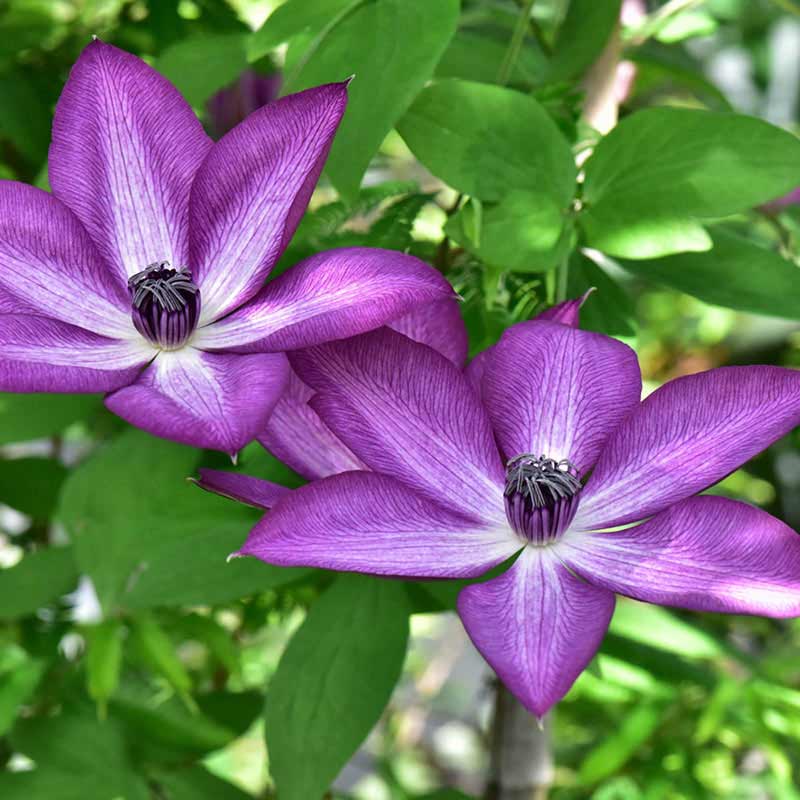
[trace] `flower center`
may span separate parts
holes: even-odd
[[[132,321],[138,332],[152,344],[164,350],[174,350],[183,346],[194,331],[198,321],[201,304],[200,291],[193,281],[191,273],[186,269],[172,269],[167,261],[152,263],[145,270],[134,275],[129,279],[128,284],[132,299]]]
[[[507,519],[517,533],[535,545],[544,545],[555,541],[568,527],[575,515],[578,505],[578,496],[582,485],[577,470],[568,460],[556,461],[543,455],[521,454],[507,462],[504,496]]]

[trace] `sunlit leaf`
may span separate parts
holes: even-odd
[[[320,597],[291,641],[268,688],[265,716],[266,735],[272,773],[282,800],[305,800],[322,795],[379,718],[399,677],[406,651],[409,607],[403,583],[355,575],[340,575],[329,590]]]
[[[341,81],[355,74],[355,79],[349,88],[348,108],[333,144],[326,166],[327,173],[338,190],[347,197],[354,196],[369,162],[385,137],[409,106],[417,93],[432,75],[435,67],[457,27],[459,0],[382,0],[378,2],[361,3],[325,36],[301,59],[301,67],[287,77],[286,93],[328,82]]]
[[[510,190],[534,191],[552,200],[560,208],[566,208],[574,195],[576,170],[570,147],[546,111],[531,97],[512,90],[490,85],[457,80],[442,80],[429,85],[417,98],[398,126],[398,130],[419,160],[436,175],[458,190],[488,201],[501,201]]]

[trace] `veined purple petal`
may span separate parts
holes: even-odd
[[[367,472],[347,472],[316,481],[292,492],[279,502],[252,531],[240,553],[282,566],[309,566],[382,575],[410,577],[457,578],[477,576],[508,558],[521,547],[508,526],[491,526],[450,510],[388,476]]]
[[[232,455],[249,442],[262,430],[287,380],[288,365],[283,354],[260,354],[245,356],[206,353],[187,347],[173,352],[162,352],[151,366],[143,372],[135,384],[113,393],[106,398],[107,407],[127,421],[155,435],[193,446],[220,450]]]
[[[191,196],[192,262],[203,296],[203,322],[215,320],[244,303],[255,294],[293,235],[318,180],[347,101],[346,83],[324,85],[285,97],[254,112],[213,146],[197,175]]]
[[[518,324],[507,330],[487,361],[482,383],[482,394],[501,450],[507,459],[523,453],[545,456],[559,461],[566,459],[583,475],[591,469],[606,440],[628,413],[640,403],[641,377],[635,352],[615,339],[551,322],[532,321]]]
[[[583,305],[594,290],[593,288],[588,290],[578,298],[571,299],[555,305],[539,313],[534,319],[540,321],[546,321],[557,322],[571,327],[578,328],[580,320],[580,311]]]
[[[365,248],[343,248],[319,253],[305,260],[266,285],[253,300],[225,318],[198,330],[195,341],[197,347],[245,352],[279,351],[302,348],[363,333],[396,319],[418,306],[447,298],[453,294],[451,287],[437,271],[417,258],[394,251]]]
[[[165,260],[177,267],[190,267],[188,240],[188,207],[191,182],[211,144],[195,114],[171,84],[137,57],[97,40],[87,46],[72,69],[56,109],[49,159],[49,175],[54,194],[76,213],[95,242],[104,260],[124,279],[144,269],[148,264]]]
[[[486,413],[459,370],[441,354],[386,328],[368,334],[291,354],[290,361],[302,380],[318,393],[310,402],[325,424],[370,468],[394,477],[451,508],[497,525],[505,523],[503,496],[504,474]]]
[[[403,316],[389,323],[388,326],[414,340],[428,345],[446,357],[459,367],[463,367],[468,354],[468,334],[461,315],[458,301],[452,297],[421,305]]]
[[[292,372],[287,388],[276,405],[264,431],[258,438],[262,445],[297,472],[307,478],[314,479],[351,470],[363,470],[368,469],[325,424],[307,403],[315,393]],[[466,331],[456,300],[446,299],[422,306],[390,324],[392,328],[415,340],[429,345],[449,358],[459,367],[466,359],[467,343]]]
[[[15,392],[94,392],[109,391],[132,382],[145,364],[155,356],[155,351],[141,340],[117,340],[104,337],[47,317],[25,316],[16,314],[0,314],[0,391]]]
[[[550,321],[578,328],[580,320],[580,309],[594,289],[590,289],[578,298],[565,301],[549,308],[534,317],[532,321]],[[465,369],[465,375],[468,381],[480,394],[483,377],[487,363],[494,346],[491,346],[473,357]]]
[[[200,479],[194,482],[204,490],[224,496],[255,507],[267,510],[271,508],[291,490],[281,485],[265,480],[250,476],[204,468],[199,469]]]
[[[584,491],[574,526],[581,529],[612,527],[643,519],[715,483],[800,423],[800,372],[771,366],[721,367],[670,381],[648,397],[620,426],[608,442]]]
[[[595,585],[647,602],[713,612],[753,614],[775,617],[800,617],[800,536],[782,522],[761,510],[743,503],[716,496],[700,496],[681,501],[641,525],[611,533],[591,533],[571,532],[558,544],[559,554],[568,567]]]
[[[310,480],[324,477],[346,471],[367,469],[366,465],[352,453],[342,441],[334,435],[308,403],[314,393],[291,369],[287,387],[276,404],[263,432],[258,437],[259,442],[276,457],[288,465],[297,473]]]
[[[508,571],[488,581],[471,585],[462,590],[458,599],[458,612],[472,641],[503,682],[532,713],[541,717],[565,695],[599,648],[613,613],[615,599],[612,592],[587,584],[564,568],[550,548],[527,547]]]
[[[21,302],[17,310],[54,318],[106,336],[121,338],[136,336],[130,318],[130,302],[125,282],[109,271],[78,219],[54,196],[37,188],[12,181],[0,181],[0,287],[8,298],[16,298]],[[7,310],[16,310],[10,302]]]

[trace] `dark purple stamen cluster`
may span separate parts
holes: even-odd
[[[543,455],[521,454],[507,462],[504,496],[507,518],[516,532],[535,544],[545,544],[558,538],[566,529],[574,517],[578,504],[578,494],[582,485],[577,471],[568,460],[557,461]]]
[[[185,268],[174,270],[167,261],[152,263],[145,270],[134,275],[129,279],[128,284],[132,299],[132,321],[139,333],[154,345],[166,350],[174,350],[184,345],[195,330],[200,312],[200,291],[193,281],[191,273]]]

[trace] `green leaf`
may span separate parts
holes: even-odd
[[[44,520],[49,518],[55,509],[60,488],[67,474],[67,470],[57,461],[53,459],[31,457],[9,460],[0,460],[0,501],[36,519]]]
[[[401,673],[407,644],[409,607],[403,583],[346,573],[338,577],[332,586],[313,605],[306,619],[288,645],[268,689],[265,716],[270,768],[282,800],[307,800],[321,796],[378,720]]]
[[[13,70],[0,75],[0,137],[9,139],[24,158],[35,167],[46,161],[50,135],[51,117],[48,103],[42,99],[40,88],[25,71]],[[6,30],[3,35],[9,35]]]
[[[737,114],[664,107],[645,109],[626,118],[601,140],[585,166],[584,203],[597,219],[612,219],[618,215],[629,222],[637,218],[664,218],[717,217],[735,213],[784,194],[795,187],[800,169],[800,139],[761,120]]]
[[[158,794],[168,800],[252,800],[252,796],[230,783],[214,775],[201,766],[193,766],[188,768],[178,769],[174,771],[156,771],[154,776],[158,782],[167,791]]]
[[[348,197],[355,195],[368,164],[386,136],[433,73],[435,67],[456,29],[459,12],[459,0],[382,0],[360,3],[319,41],[315,40],[302,58],[298,70],[287,78],[286,93],[332,81],[341,81],[352,75],[357,76],[349,88],[348,107],[333,144],[326,166],[327,173],[340,193]]]
[[[432,199],[431,195],[419,193],[414,193],[398,200],[391,204],[371,227],[364,241],[365,246],[405,251],[412,245],[413,239],[412,233],[415,221],[422,210]]]
[[[454,78],[485,83],[494,83],[507,50],[509,35],[504,32],[504,37],[493,37],[484,32],[476,30],[459,30],[454,37],[440,60],[436,70],[436,78]],[[531,39],[527,39],[521,48],[509,81],[512,85],[522,83],[533,84],[547,67],[547,61]]]
[[[268,566],[254,559],[236,559],[226,564],[227,556],[240,547],[258,516],[249,508],[201,491],[184,479],[195,471],[197,451],[130,429],[100,450],[71,473],[63,488],[58,515],[71,534],[80,568],[92,578],[103,608],[109,613],[119,606],[134,609],[181,604],[210,604],[226,602],[294,579],[304,571]]]
[[[579,778],[583,784],[593,783],[611,775],[623,766],[630,757],[649,739],[663,719],[666,708],[663,703],[645,702],[630,711],[623,719],[621,724],[603,737],[601,743],[594,747],[582,762],[579,771]]]
[[[433,173],[458,190],[487,201],[501,201],[513,188],[536,193],[551,199],[560,208],[566,208],[572,200],[575,187],[576,170],[570,147],[547,112],[531,97],[512,90],[490,85],[456,80],[442,80],[434,83],[421,92],[398,126],[399,132],[419,160]]]
[[[478,220],[472,203],[468,203],[448,221],[445,231],[457,242],[489,265],[522,272],[541,272],[550,269],[562,260],[571,243],[565,215],[557,203],[548,196],[520,190],[511,190],[499,204],[484,207]]]
[[[726,96],[710,81],[697,71],[691,68],[691,59],[688,64],[674,48],[655,47],[650,44],[625,54],[636,65],[637,71],[632,95],[629,101],[645,97],[649,100],[660,92],[688,91],[701,101],[703,105],[713,110],[728,111],[734,110]]]
[[[0,652],[0,736],[5,736],[13,726],[20,708],[33,694],[45,670],[45,663],[41,660],[30,658],[25,651],[14,645],[4,645]]]
[[[361,0],[288,0],[272,12],[260,28],[251,35],[247,45],[247,54],[250,61],[255,62],[283,43],[300,34],[317,33],[349,7],[358,5]]]
[[[169,636],[152,616],[148,614],[140,614],[132,621],[131,630],[131,644],[136,647],[140,654],[155,671],[162,675],[178,694],[187,700],[192,688],[192,679],[176,652],[175,646]]]
[[[118,688],[122,658],[122,624],[117,619],[108,619],[96,625],[86,627],[82,630],[87,642],[86,668],[87,672],[87,688],[89,696],[98,703],[101,717],[105,717],[107,702]]]
[[[248,712],[242,719],[243,724],[233,725],[224,720],[218,720],[203,710],[190,712],[183,703],[174,697],[167,700],[153,697],[146,692],[124,684],[109,703],[110,715],[124,728],[127,738],[134,743],[137,754],[142,759],[159,763],[181,763],[223,748],[244,732],[262,708],[262,698],[258,693],[250,692],[240,694],[228,692],[221,693],[220,700],[236,706],[240,699],[248,705]],[[194,697],[202,710],[204,702],[204,695]]]
[[[701,629],[682,620],[669,610],[658,606],[626,600],[617,603],[609,630],[613,633],[653,647],[675,653],[684,657],[693,659],[716,658],[728,654],[728,650]]]
[[[14,749],[28,756],[40,766],[33,775],[44,770],[43,775],[31,781],[34,788],[40,780],[49,785],[54,774],[60,774],[66,790],[57,789],[53,794],[30,794],[27,798],[43,798],[97,800],[122,797],[126,800],[149,800],[149,793],[145,784],[133,771],[126,752],[126,747],[119,727],[111,720],[99,723],[91,708],[67,708],[55,716],[50,715],[20,720],[12,731],[11,740]],[[85,794],[71,794],[71,787],[82,783]]]
[[[84,420],[101,407],[101,399],[98,395],[10,394],[0,393],[0,444],[25,441],[51,436],[61,432],[72,423]]]
[[[675,43],[694,37],[711,35],[717,30],[718,24],[715,18],[706,12],[699,10],[690,10],[668,17],[658,29],[655,36],[659,41],[666,43]]]
[[[677,289],[709,303],[748,312],[784,317],[791,319],[800,319],[800,268],[773,251],[763,248],[740,236],[718,228],[712,230],[713,249],[704,253],[684,253],[656,260],[619,262],[625,269],[642,278]]]
[[[605,46],[619,18],[621,0],[605,0],[601,2],[594,0],[571,0],[565,19],[560,27],[553,49],[554,55],[541,83],[553,83],[570,79],[579,75],[594,62]]]
[[[698,252],[710,250],[713,241],[703,226],[694,219],[678,215],[649,213],[647,209],[625,208],[609,205],[602,205],[585,210],[578,218],[589,245],[607,254],[617,257],[633,259],[655,258],[679,252]]]
[[[77,585],[78,575],[72,547],[52,547],[26,554],[19,563],[12,567],[0,570],[0,619],[9,619],[30,614],[73,589]]]
[[[570,258],[568,278],[568,297],[579,297],[591,288],[595,289],[584,302],[580,312],[581,328],[613,336],[630,337],[635,335],[633,302],[624,289],[597,264],[579,251],[575,251]]]
[[[243,33],[224,34],[195,36],[178,42],[166,49],[155,62],[155,68],[175,85],[192,106],[199,108],[217,91],[236,80],[247,67],[247,60],[245,50],[247,39]]]

